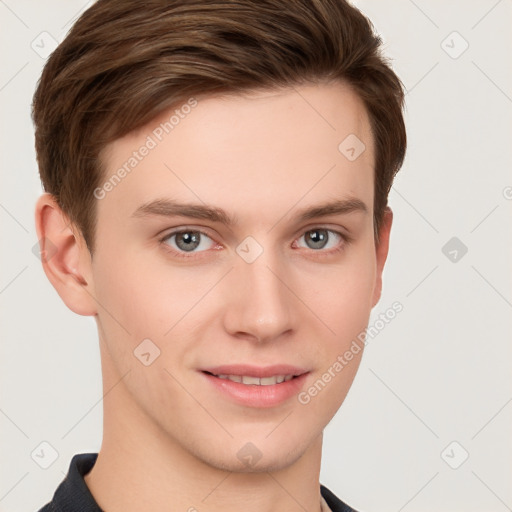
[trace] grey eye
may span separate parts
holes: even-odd
[[[336,246],[342,240],[342,236],[338,233],[332,230],[324,228],[317,228],[310,230],[306,231],[304,234],[299,240],[304,239],[307,248],[312,249],[328,249]]]
[[[205,233],[195,230],[183,230],[171,233],[164,239],[165,243],[171,246],[171,247],[179,252],[201,252],[202,250],[206,250],[212,246],[213,242]]]

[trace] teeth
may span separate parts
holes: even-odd
[[[291,380],[295,375],[279,375],[270,377],[260,378],[250,376],[228,375],[220,374],[222,375],[217,375],[218,378],[232,380],[230,381],[241,383],[248,385],[262,385],[262,386],[279,384],[280,383]]]

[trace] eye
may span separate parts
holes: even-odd
[[[213,242],[213,240],[207,235],[201,231],[188,229],[189,230],[182,230],[173,232],[166,235],[161,240],[161,242],[171,247],[172,250],[179,253],[201,252],[210,248]],[[210,240],[209,244],[205,239]]]
[[[303,236],[300,237],[299,240],[304,239],[307,248],[316,250],[323,249],[330,249],[335,248],[341,244],[339,243],[347,240],[342,234],[332,230],[324,228],[316,228],[311,230],[306,231]]]

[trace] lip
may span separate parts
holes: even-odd
[[[303,386],[309,372],[303,368],[287,365],[275,365],[264,367],[259,367],[247,365],[225,365],[204,369],[200,371],[205,380],[224,396],[240,405],[257,408],[268,408],[275,407],[285,402],[298,393]],[[293,379],[274,385],[250,385],[234,382],[228,379],[221,379],[209,373],[220,375],[229,375],[252,376],[261,378],[277,375],[297,375]]]
[[[276,375],[301,375],[308,372],[306,369],[290,365],[282,364],[260,367],[252,365],[240,364],[233,364],[229,365],[224,365],[206,368],[202,368],[201,371],[206,371],[218,375],[227,375],[252,376],[260,378],[269,377]]]

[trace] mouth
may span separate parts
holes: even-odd
[[[203,372],[207,374],[211,375],[220,379],[225,379],[229,380],[233,382],[240,383],[247,385],[265,386],[269,386],[284,383],[282,382],[287,382],[295,378],[296,378],[300,375],[288,374],[275,375],[267,377],[259,377],[248,375],[222,374],[216,374],[206,371]]]
[[[247,365],[225,365],[217,367],[199,370],[205,377],[208,384],[223,398],[248,407],[266,408],[278,406],[290,399],[301,390],[310,371],[305,369],[288,365],[276,365],[264,367],[258,367]]]

